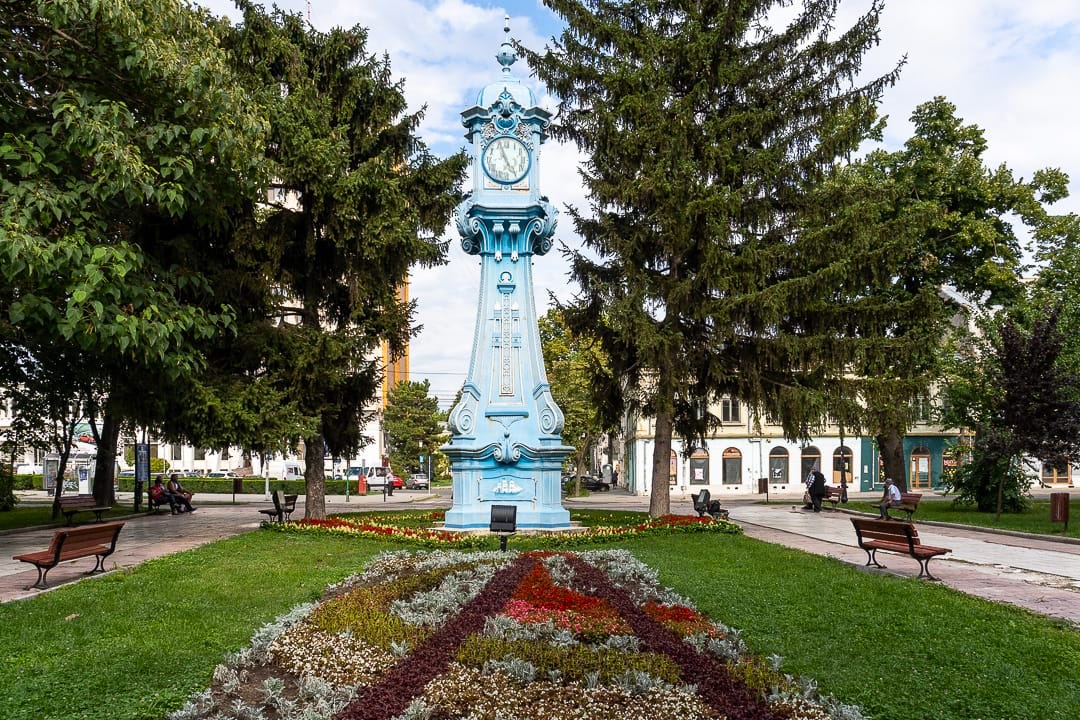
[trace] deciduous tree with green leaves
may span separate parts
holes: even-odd
[[[247,241],[253,256],[263,256],[266,274],[279,288],[277,336],[265,360],[268,378],[313,425],[305,437],[306,518],[325,517],[324,448],[337,456],[350,456],[361,446],[365,411],[380,390],[380,344],[386,340],[394,357],[402,353],[410,335],[413,304],[402,300],[397,291],[414,265],[426,266],[445,261],[445,245],[436,241],[460,197],[459,186],[464,177],[466,157],[460,153],[444,161],[434,157],[415,134],[422,114],[407,112],[401,81],[392,80],[389,58],[369,55],[363,27],[318,32],[299,15],[277,10],[268,13],[253,3],[242,0],[243,22],[230,33],[229,44],[236,66],[251,88],[261,88],[270,119],[270,142],[266,149],[274,177],[274,193]]]
[[[100,504],[111,503],[117,434],[127,409],[111,386],[133,377],[172,380],[203,366],[201,344],[231,327],[233,310],[217,301],[203,271],[202,261],[227,254],[234,208],[253,199],[260,177],[265,125],[258,108],[233,74],[218,43],[218,22],[181,0],[101,0],[94,2],[0,0],[0,74],[3,86],[0,119],[0,280],[9,287],[0,310],[23,337],[14,340],[44,352],[61,347],[83,354],[105,388],[94,491]]]
[[[594,390],[611,384],[593,382],[594,375],[606,371],[608,364],[598,343],[589,336],[575,335],[566,323],[561,310],[552,307],[538,322],[544,360],[553,398],[564,415],[565,421],[563,433],[566,443],[576,448],[569,458],[575,473],[575,494],[581,493],[581,478],[588,470],[588,460],[599,437],[608,427],[601,412],[602,399],[595,397]]]
[[[430,394],[430,383],[426,379],[422,381],[400,381],[390,391],[386,407],[383,413],[383,427],[387,435],[391,466],[399,476],[415,472],[426,472],[426,464],[420,461],[421,456],[427,457],[436,451],[447,439],[445,428],[446,414],[439,410],[437,398]]]
[[[565,316],[574,331],[595,333],[610,360],[609,411],[630,405],[655,418],[650,515],[669,512],[668,474],[672,435],[699,439],[716,419],[702,409],[719,395],[730,394],[780,417],[789,436],[806,436],[831,404],[827,397],[851,382],[844,369],[861,355],[879,357],[890,349],[847,332],[845,324],[865,313],[896,316],[900,308],[865,305],[865,274],[888,275],[895,246],[889,237],[852,232],[850,242],[837,243],[837,232],[812,232],[826,214],[834,226],[844,219],[849,197],[817,191],[836,163],[856,150],[875,128],[874,107],[899,70],[864,80],[859,77],[863,55],[877,43],[881,4],[876,2],[847,29],[836,29],[837,0],[803,0],[786,25],[774,29],[771,18],[788,3],[777,0],[544,0],[569,26],[552,47],[541,53],[521,49],[538,76],[562,101],[551,135],[574,142],[588,155],[581,172],[591,203],[590,212],[570,207],[570,216],[588,251],[572,253],[573,272],[582,291]]]
[[[1057,169],[1038,170],[1030,181],[1017,178],[1005,164],[987,168],[984,156],[988,146],[982,129],[957,117],[955,106],[941,96],[918,106],[911,117],[915,132],[901,150],[876,150],[846,170],[849,178],[879,190],[861,200],[864,227],[888,226],[890,233],[905,239],[895,275],[883,277],[867,287],[867,293],[886,304],[922,296],[921,311],[896,323],[863,326],[862,331],[888,337],[908,337],[914,352],[894,355],[886,366],[851,368],[879,379],[881,390],[862,399],[861,425],[877,438],[886,475],[903,485],[906,477],[902,439],[914,419],[909,401],[917,394],[927,393],[930,383],[941,376],[942,340],[957,317],[969,317],[970,307],[1007,304],[1019,296],[1022,240],[1017,234],[1017,222],[1042,242],[1052,242],[1062,231],[1060,220],[1047,213],[1046,205],[1067,196],[1067,177]]]

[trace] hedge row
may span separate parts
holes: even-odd
[[[183,486],[194,493],[221,494],[232,494],[234,478],[211,478],[185,477],[180,479]],[[281,490],[288,494],[306,494],[305,482],[301,479],[286,481],[272,478],[270,482],[270,491]],[[265,479],[259,477],[240,478],[240,484],[235,491],[239,494],[264,494],[266,487]],[[43,490],[42,475],[14,475],[14,490]],[[326,480],[326,495],[345,495],[345,480]],[[118,479],[118,487],[121,492],[134,492],[134,478],[126,476]],[[354,480],[350,486],[350,494],[356,494],[357,486]],[[163,481],[167,481],[168,475],[163,475]]]
[[[266,480],[260,477],[232,478],[214,478],[184,477],[179,480],[185,488],[194,493],[219,494],[232,494],[234,490],[234,481],[238,483],[235,490],[237,494],[263,494],[266,489]],[[286,481],[272,478],[269,485],[271,491],[281,490],[288,494],[306,494],[305,481],[301,479]],[[327,480],[325,483],[327,495],[345,495],[345,480]],[[119,490],[123,492],[134,492],[134,479],[130,477],[119,478]],[[354,480],[350,487],[350,494],[356,494],[356,484]],[[167,481],[168,476],[164,475],[163,480]]]

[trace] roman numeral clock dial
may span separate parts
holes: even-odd
[[[504,136],[496,138],[489,143],[485,149],[482,162],[485,173],[493,180],[502,184],[514,184],[525,177],[529,168],[529,153],[524,144],[515,138]]]

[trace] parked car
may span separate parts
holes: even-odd
[[[610,483],[604,482],[599,476],[583,474],[581,477],[582,486],[587,490],[595,492],[598,491],[607,491],[611,489]],[[562,477],[562,484],[572,483],[576,476],[572,474],[564,474]]]
[[[425,473],[415,473],[411,475],[406,483],[406,487],[409,489],[429,489],[429,479]]]
[[[608,491],[611,489],[610,484],[606,482],[601,478],[594,476],[583,476],[582,481],[585,488],[590,491]]]
[[[229,471],[214,471],[207,473],[207,478],[237,478],[242,477],[235,472]]]

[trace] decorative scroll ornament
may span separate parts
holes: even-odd
[[[454,435],[468,435],[473,431],[477,412],[478,400],[474,392],[466,388],[459,402],[452,410],[448,420],[449,427]]]
[[[485,228],[480,218],[469,214],[472,206],[476,203],[470,196],[457,206],[454,212],[454,218],[461,240],[461,246],[464,252],[471,255],[479,254],[482,250]]]
[[[553,237],[558,221],[558,212],[546,197],[542,197],[539,202],[544,212],[539,216],[531,219],[526,226],[523,238],[525,243],[535,255],[545,255],[553,245]]]
[[[546,405],[540,410],[539,417],[540,428],[542,432],[551,435],[561,435],[564,425],[564,415],[561,410],[553,401],[549,395],[545,395]]]

